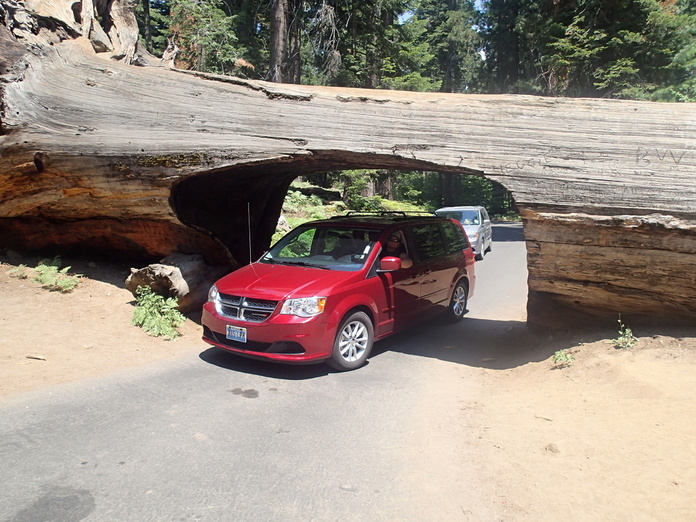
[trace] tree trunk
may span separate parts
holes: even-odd
[[[379,40],[378,35],[381,29],[381,11],[380,0],[371,0],[372,5],[371,16],[369,20],[370,31],[368,33],[368,39],[366,51],[366,77],[364,87],[368,89],[376,89],[379,85],[380,71],[379,50],[378,52]]]
[[[297,176],[343,169],[420,170],[482,175],[510,189],[522,215],[528,255],[529,287],[528,322],[538,324],[585,320],[614,326],[619,312],[628,324],[646,322],[694,324],[696,313],[696,105],[592,99],[558,99],[527,96],[487,96],[290,86],[159,67],[135,67],[113,60],[110,53],[95,54],[67,6],[46,2],[44,14],[16,7],[16,0],[1,0],[7,25],[0,25],[0,59],[2,120],[0,128],[0,247],[33,251],[100,253],[152,262],[174,252],[201,253],[209,264],[241,265],[258,256],[269,244],[290,182]]]
[[[289,23],[289,39],[288,43],[287,74],[286,83],[301,84],[301,55],[300,26],[302,4],[301,0],[292,0],[293,4],[291,19]]]
[[[150,8],[150,0],[142,0],[143,10],[143,15],[144,37],[146,45],[146,48],[149,53],[153,53],[152,33],[151,29]]]
[[[455,204],[454,197],[454,186],[455,178],[453,174],[449,172],[443,172],[441,175],[441,183],[443,188],[442,193],[442,198],[443,206],[452,206]]]
[[[271,21],[270,59],[269,68],[268,80],[272,82],[281,83],[286,82],[286,72],[288,57],[289,4],[289,0],[273,0],[272,6]]]

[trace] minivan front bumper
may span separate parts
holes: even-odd
[[[329,331],[325,313],[314,317],[304,318],[288,315],[274,314],[261,324],[229,319],[218,314],[213,303],[208,302],[203,307],[202,320],[204,341],[225,350],[243,356],[292,363],[301,363],[320,362],[330,357],[333,349],[333,333]],[[244,342],[228,339],[226,335],[227,325],[246,329],[247,340]]]

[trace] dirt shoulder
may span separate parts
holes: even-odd
[[[608,331],[602,340],[595,334],[590,342],[570,335],[540,338],[539,345],[528,349],[548,356],[520,358],[519,346],[508,352],[524,362],[482,361],[481,366],[445,365],[439,379],[449,379],[452,385],[441,387],[458,395],[459,411],[429,412],[441,419],[449,419],[447,429],[460,449],[461,460],[479,476],[484,502],[504,520],[696,520],[696,329],[643,334],[631,349],[615,349]],[[182,336],[174,342],[152,337],[130,324],[134,300],[123,285],[129,267],[105,263],[73,261],[73,272],[85,274],[76,290],[67,294],[47,291],[34,281],[16,277],[17,260],[3,258],[0,267],[0,293],[3,305],[0,320],[0,400],[33,389],[49,387],[204,349],[199,323],[189,319],[181,329]],[[574,359],[566,367],[555,366],[552,353],[566,348]],[[477,390],[463,389],[461,383],[473,374],[481,385]],[[21,260],[33,267],[37,260]]]
[[[550,359],[503,371],[487,370],[484,380],[486,397],[466,413],[475,447],[471,457],[478,461],[492,488],[490,494],[507,520],[696,520],[696,338],[656,335],[642,338],[628,350],[618,349],[608,340],[577,344],[569,350],[575,358],[570,367],[556,368]]]
[[[172,341],[151,337],[141,329],[130,325],[135,303],[133,297],[124,287],[124,282],[129,273],[129,267],[103,263],[75,261],[69,273],[86,274],[71,293],[44,290],[38,282],[17,277],[18,262],[5,262],[0,265],[0,294],[2,298],[2,314],[0,318],[0,397],[77,380],[178,355],[184,352],[203,348],[200,325],[189,319],[180,329],[182,336]],[[29,266],[35,266],[38,259],[22,260]]]

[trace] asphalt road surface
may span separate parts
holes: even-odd
[[[202,341],[188,356],[95,379],[26,394],[7,402],[0,410],[0,521],[178,521],[203,520],[266,521],[310,520],[315,521],[443,520],[492,519],[494,515],[477,488],[476,466],[457,435],[462,403],[482,393],[473,367],[496,363],[496,353],[524,329],[526,290],[525,248],[520,224],[496,224],[492,251],[477,266],[477,286],[465,320],[453,326],[437,320],[377,343],[368,365],[354,372],[336,373],[323,366],[284,366],[247,360],[209,348]]]

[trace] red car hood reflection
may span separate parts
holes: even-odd
[[[287,265],[258,263],[253,263],[227,275],[216,283],[218,289],[221,293],[272,300],[280,300],[292,297],[309,297],[317,295],[326,295],[331,287],[340,282],[345,283],[347,278],[355,277],[357,272],[336,271]]]

